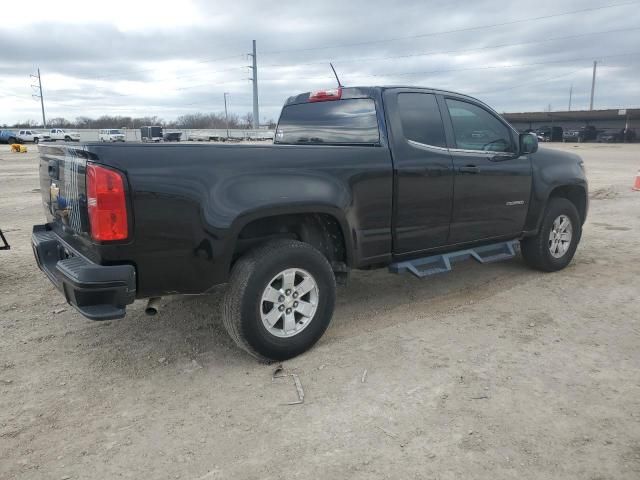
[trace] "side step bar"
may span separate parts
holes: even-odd
[[[463,250],[462,250],[425,257],[412,260],[393,263],[389,267],[390,272],[399,274],[409,272],[419,278],[423,278],[428,276],[451,271],[453,262],[465,260],[472,258],[483,264],[513,258],[519,249],[519,240],[512,240]]]

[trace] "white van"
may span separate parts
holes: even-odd
[[[119,142],[117,141],[125,142],[125,134],[122,130],[116,129],[99,129],[99,141],[104,142]]]

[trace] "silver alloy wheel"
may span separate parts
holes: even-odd
[[[554,258],[560,258],[564,256],[568,250],[571,243],[573,230],[571,220],[565,214],[558,216],[554,221],[549,236],[549,251]]]
[[[315,280],[309,272],[298,268],[290,268],[279,273],[270,280],[261,297],[260,311],[262,323],[269,333],[277,337],[286,338],[297,335],[309,325],[313,319],[318,307],[319,289]]]

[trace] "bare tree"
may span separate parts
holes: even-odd
[[[197,112],[179,116],[175,121],[165,121],[157,116],[136,117],[103,115],[95,119],[85,116],[76,117],[73,121],[60,117],[49,119],[50,127],[65,128],[96,129],[109,128],[138,128],[144,125],[158,125],[170,128],[195,129],[221,129],[226,128],[226,120],[223,112],[215,113],[207,113]],[[237,114],[231,112],[228,117],[229,128],[236,129],[240,128],[247,129],[251,128],[253,118],[252,113],[248,112],[241,117]],[[11,128],[31,128],[38,127],[39,123],[33,119],[13,124]],[[276,123],[272,120],[267,122],[270,128],[274,128]]]

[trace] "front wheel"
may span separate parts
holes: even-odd
[[[563,269],[569,264],[573,257],[581,237],[581,230],[582,226],[578,212],[574,204],[566,198],[551,198],[548,204],[538,234],[522,240],[521,247],[523,258],[528,265],[539,270],[550,272]]]
[[[239,259],[234,266],[223,304],[223,319],[225,327],[236,344],[260,360],[283,360],[297,356],[312,347],[324,333],[332,318],[335,301],[335,278],[329,262],[319,251],[307,244],[292,240],[276,240],[258,247]]]
[[[34,144],[38,144],[39,142],[39,138],[35,137],[37,138],[34,138]]]

